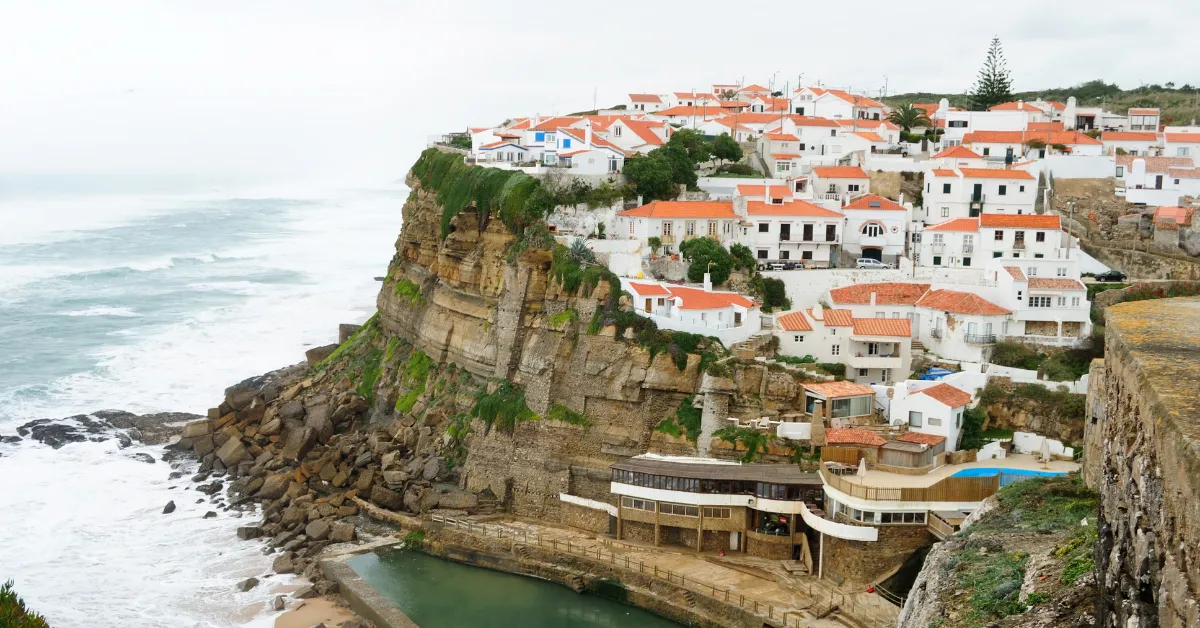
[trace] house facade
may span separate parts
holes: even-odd
[[[642,206],[616,213],[611,237],[622,239],[636,239],[647,245],[650,237],[658,237],[665,253],[677,253],[679,244],[686,240],[698,237],[708,237],[726,245],[735,238],[735,229],[740,226],[741,218],[734,211],[732,201],[655,201]]]
[[[908,230],[912,219],[912,208],[875,194],[865,194],[848,199],[841,209],[846,219],[845,233],[842,245],[843,249],[856,258],[867,258],[897,264],[899,258],[907,253]]]
[[[805,201],[792,198],[787,186],[739,186],[739,192],[743,192],[743,188],[759,187],[777,190],[769,193],[774,198],[762,200],[746,200],[745,219],[737,236],[738,242],[749,247],[761,263],[784,261],[803,261],[806,266],[826,268],[834,264],[844,231],[845,215]]]
[[[899,437],[902,441],[922,443],[934,446],[943,441],[947,452],[957,451],[961,439],[963,414],[973,399],[972,394],[950,384],[909,380],[895,386],[889,409],[891,425],[908,427],[909,433]]]
[[[886,384],[906,377],[911,367],[911,329],[909,318],[855,317],[850,310],[825,309],[818,305],[810,309],[797,310],[776,317],[775,334],[779,341],[779,354],[796,357],[813,356],[818,362],[839,363],[846,365],[846,379],[857,383]]]
[[[633,280],[622,280],[622,288],[632,296],[635,312],[656,322],[659,328],[717,337],[727,347],[746,340],[759,333],[762,327],[760,311],[757,303],[739,293],[713,290],[706,273],[704,285],[698,288],[652,282],[641,282]]]
[[[985,212],[1023,214],[1033,214],[1037,196],[1037,179],[1027,171],[1019,169],[977,168],[960,168],[953,169],[933,169],[925,174],[924,206],[927,224],[936,224],[952,218],[977,217]]]
[[[842,201],[851,197],[856,197],[870,192],[870,180],[868,176],[859,166],[824,166],[813,168],[809,178],[811,187],[812,199],[820,201],[833,201],[840,205]]]

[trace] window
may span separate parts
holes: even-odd
[[[1124,166],[1117,166],[1116,169],[1116,177],[1121,179],[1124,175]]]
[[[661,514],[685,516],[690,517],[699,517],[699,510],[697,506],[669,503],[659,503],[659,511]]]
[[[794,342],[804,342],[804,336],[802,335],[794,335],[793,338]]]
[[[998,195],[1002,196],[1006,195],[1007,191],[1007,186],[1005,185],[999,185],[998,188]]]
[[[940,256],[933,256],[933,265],[936,266],[940,266],[942,263],[942,257]]]
[[[1035,239],[1036,242],[1045,242],[1045,232],[1039,231],[1040,232],[1036,232]]]
[[[770,230],[770,223],[764,222],[760,222],[762,223],[758,223],[758,233],[768,233]]]
[[[672,235],[673,226],[672,228],[673,222],[664,222],[662,225],[662,233],[664,236],[668,236]]]
[[[942,421],[940,418],[930,417],[928,420],[928,424],[931,426],[942,426]]]
[[[1080,297],[1072,297],[1071,300],[1071,306],[1074,307],[1079,307],[1080,305],[1080,301],[1081,301]]]
[[[655,505],[654,501],[624,497],[622,503],[623,507],[637,510],[641,510],[653,512],[655,509]]]
[[[768,255],[769,253],[767,249],[757,249],[757,259],[768,259]]]
[[[1061,297],[1057,297],[1056,302],[1057,307],[1065,307],[1066,305],[1066,297],[1065,297],[1059,296]]]
[[[993,258],[1000,258],[1002,254],[1000,251],[994,251],[993,254]]]
[[[982,155],[986,157],[990,155],[990,148],[983,148]]]
[[[944,217],[948,217],[949,215],[949,208],[947,207],[942,207],[941,210],[941,216]]]
[[[933,245],[939,246],[944,244],[944,234],[938,233],[933,235]]]
[[[685,235],[690,236],[695,235],[696,221],[685,221]]]
[[[837,240],[836,231],[836,225],[826,225],[826,238],[825,238],[827,242],[833,242]]]
[[[622,134],[622,126],[618,125],[614,127],[614,135],[619,138]]]
[[[969,257],[963,257],[962,260],[962,265],[965,267],[969,267],[971,264],[971,258]]]
[[[714,237],[718,235],[718,225],[716,221],[709,220],[708,223],[708,234],[710,237]]]
[[[790,259],[790,251],[784,250],[780,250],[779,253],[779,259],[783,260],[787,260]]]
[[[837,133],[836,130],[831,130],[830,133],[830,137],[836,137]]]
[[[873,394],[853,397],[839,398],[832,399],[830,417],[838,418],[856,416],[866,416],[872,413],[874,399]]]
[[[1056,276],[1059,277],[1066,277],[1067,273],[1067,269],[1063,267],[1061,267],[1056,269]]]
[[[867,377],[869,372],[868,369],[864,368],[860,368],[859,370],[858,368],[858,376],[861,377]]]
[[[995,229],[993,239],[994,237],[994,241],[1002,241],[1004,240],[1004,236],[1003,231],[999,230],[996,230]]]
[[[860,191],[860,185],[858,184],[848,184],[846,189],[850,192],[856,192]]]
[[[840,345],[831,345],[831,355],[836,356],[840,355]],[[834,332],[836,331],[834,330],[830,330]]]
[[[1034,256],[1035,259],[1040,259],[1044,258],[1044,254],[1040,253],[1035,253]]]
[[[967,128],[968,124],[968,120],[951,120],[946,123],[949,128]]]
[[[949,194],[951,191],[951,185],[953,184],[948,183],[944,183],[942,187],[942,192],[945,194]]]
[[[1017,300],[1018,302],[1022,301],[1022,297],[1023,293],[1022,291],[1017,291]]]
[[[570,148],[571,146],[571,139],[567,138],[566,138],[562,140],[561,145],[562,148]]]
[[[1037,267],[1029,267],[1026,270],[1026,274],[1029,276],[1037,277]]]
[[[703,507],[703,514],[704,518],[721,519],[727,519],[731,517],[731,508],[713,507]]]
[[[1025,187],[1024,185],[1020,185],[1019,188],[1019,192],[1023,192],[1025,191]]]
[[[1030,307],[1035,308],[1047,308],[1051,307],[1051,297],[1047,296],[1030,296],[1029,303]]]
[[[1181,157],[1185,157],[1189,156],[1189,147],[1178,147],[1176,156]]]
[[[864,235],[868,237],[879,237],[883,236],[884,232],[883,226],[877,223],[869,223],[864,226],[863,231]]]
[[[911,411],[909,413],[909,425],[912,427],[923,427],[923,416],[921,412]]]
[[[544,132],[536,132],[535,135],[535,141],[542,142],[544,142],[546,138],[546,133]]]

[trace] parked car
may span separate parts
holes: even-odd
[[[892,269],[894,265],[869,258],[860,258],[856,260],[856,269]]]
[[[1124,282],[1126,278],[1126,274],[1116,270],[1111,270],[1094,275],[1094,280],[1097,282]]]

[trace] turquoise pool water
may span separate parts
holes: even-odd
[[[1060,472],[1020,469],[996,468],[971,468],[956,472],[950,477],[991,477],[1000,474],[1000,486],[1007,486],[1015,482],[1036,477],[1048,477],[1063,476],[1067,473]]]
[[[643,610],[596,595],[580,594],[559,585],[544,581],[461,564],[414,551],[399,550],[355,556],[347,561],[354,571],[397,606],[421,628],[461,628],[465,627],[538,628],[592,627],[633,628],[679,628],[678,624]]]

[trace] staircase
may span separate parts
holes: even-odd
[[[924,353],[926,352],[926,348],[924,344],[920,341],[914,339],[911,343],[911,348],[913,353],[918,353],[916,352]]]
[[[573,590],[578,593],[583,593],[586,589],[584,581],[579,575],[573,575],[569,577],[568,576],[566,584]]]
[[[689,607],[696,607],[696,597],[694,593],[690,590],[685,590],[682,596],[684,601],[686,602]]]

